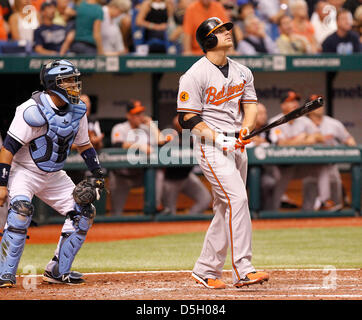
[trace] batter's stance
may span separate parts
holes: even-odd
[[[252,232],[246,187],[247,165],[247,155],[244,151],[246,144],[251,141],[241,139],[254,129],[256,121],[257,105],[257,99],[253,82],[253,75],[249,69],[227,57],[226,53],[233,45],[231,31],[234,25],[230,22],[224,23],[219,18],[209,18],[202,23],[197,30],[196,35],[197,40],[206,55],[200,59],[180,78],[177,108],[179,115],[179,121],[182,128],[192,130],[195,140],[195,146],[196,156],[203,173],[211,184],[214,198],[213,203],[214,217],[207,232],[204,242],[202,252],[193,269],[192,279],[208,288],[219,289],[227,287],[221,279],[223,268],[229,246],[231,250],[233,285],[237,287],[268,281],[269,275],[264,272],[256,272],[251,262],[252,253],[251,246],[251,236]]]
[[[50,283],[79,284],[83,282],[82,274],[70,270],[75,256],[81,247],[92,224],[95,214],[95,208],[92,203],[97,197],[97,193],[104,185],[103,174],[100,167],[97,155],[89,139],[85,104],[79,99],[81,92],[80,74],[73,64],[66,60],[54,60],[41,68],[40,79],[45,91],[33,93],[32,97],[17,108],[0,153],[0,206],[4,205],[5,200],[9,197],[9,211],[0,248],[0,287],[11,287],[15,285],[17,268],[24,248],[28,228],[31,222],[34,211],[32,200],[34,194],[66,218],[55,254],[46,267],[43,280]],[[94,177],[75,186],[72,181],[62,169],[73,142],[77,148]]]

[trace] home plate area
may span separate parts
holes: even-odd
[[[271,274],[268,282],[252,285],[238,289],[232,285],[231,271],[224,271],[223,278],[227,285],[226,289],[208,289],[198,284],[190,277],[192,271],[157,271],[94,273],[87,273],[83,276],[87,283],[80,285],[58,285],[42,283],[41,276],[17,276],[17,284],[14,288],[0,290],[0,300],[132,300],[362,300],[362,286],[360,282],[362,275],[362,269],[329,269],[291,269],[263,270]]]

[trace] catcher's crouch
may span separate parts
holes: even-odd
[[[71,62],[64,60],[55,60],[43,66],[40,72],[40,81],[45,90],[41,92],[35,92],[31,97],[17,108],[0,153],[0,206],[4,205],[5,200],[9,196],[9,207],[7,220],[2,237],[0,249],[0,287],[10,287],[15,285],[17,268],[24,248],[28,228],[31,222],[34,211],[32,200],[34,195],[49,205],[66,218],[54,256],[46,266],[43,280],[50,283],[73,284],[83,283],[82,274],[70,270],[74,259],[86,238],[87,232],[91,226],[95,215],[95,208],[92,203],[97,197],[98,190],[104,187],[103,174],[95,151],[89,139],[85,104],[80,100],[81,88],[80,73]],[[78,150],[94,177],[75,186],[69,176],[62,170],[73,143],[77,146]]]
[[[185,129],[190,129],[196,138],[194,146],[198,162],[205,176],[211,184],[214,198],[213,205],[214,217],[207,232],[201,254],[194,267],[192,277],[199,283],[209,288],[225,288],[225,283],[220,279],[229,246],[231,250],[233,284],[237,287],[265,282],[270,277],[264,272],[256,272],[251,262],[252,253],[251,246],[251,223],[246,188],[247,158],[244,145],[251,141],[242,140],[255,127],[257,107],[257,100],[255,92],[252,73],[248,68],[227,57],[226,52],[233,46],[231,30],[233,26],[232,22],[223,23],[219,18],[211,18],[204,21],[197,30],[196,35],[197,40],[206,55],[197,61],[180,79],[177,107],[180,125]]]

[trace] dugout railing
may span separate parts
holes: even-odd
[[[349,147],[339,146],[333,147],[311,146],[287,147],[270,147],[263,147],[247,148],[249,167],[247,188],[249,193],[249,205],[252,218],[286,218],[309,217],[348,217],[361,215],[361,176],[362,160],[361,153],[362,147]],[[332,163],[343,165],[343,170],[350,173],[351,177],[350,191],[351,197],[351,206],[335,212],[294,210],[290,211],[262,211],[261,206],[261,177],[262,167],[266,165],[318,165]],[[108,170],[123,168],[144,168],[144,209],[142,214],[118,216],[113,216],[106,212],[106,198],[113,195],[103,191],[100,201],[96,203],[97,211],[96,221],[108,222],[117,221],[151,221],[188,220],[209,219],[213,216],[209,214],[202,214],[190,216],[186,215],[166,216],[158,215],[156,211],[155,188],[155,170],[159,168],[197,165],[197,161],[191,149],[166,148],[147,156],[141,153],[127,152],[127,150],[115,148],[102,149],[99,155],[102,166]],[[37,200],[38,215],[40,215],[40,223],[60,223],[63,219],[54,213],[49,207]],[[86,165],[79,154],[71,153],[64,167],[68,172],[74,170],[87,170]]]

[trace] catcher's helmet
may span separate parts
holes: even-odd
[[[198,28],[196,32],[196,39],[203,51],[206,53],[206,51],[216,47],[217,43],[217,38],[214,34],[213,32],[219,28],[223,26],[225,26],[227,30],[231,30],[233,28],[233,24],[234,23],[230,22],[223,23],[222,20],[216,17],[212,17],[202,22]]]
[[[49,63],[42,66],[40,73],[40,82],[44,89],[53,92],[58,95],[61,99],[67,103],[78,104],[81,92],[82,83],[79,81],[80,73],[76,67],[69,61],[64,59],[59,60],[55,60]]]

